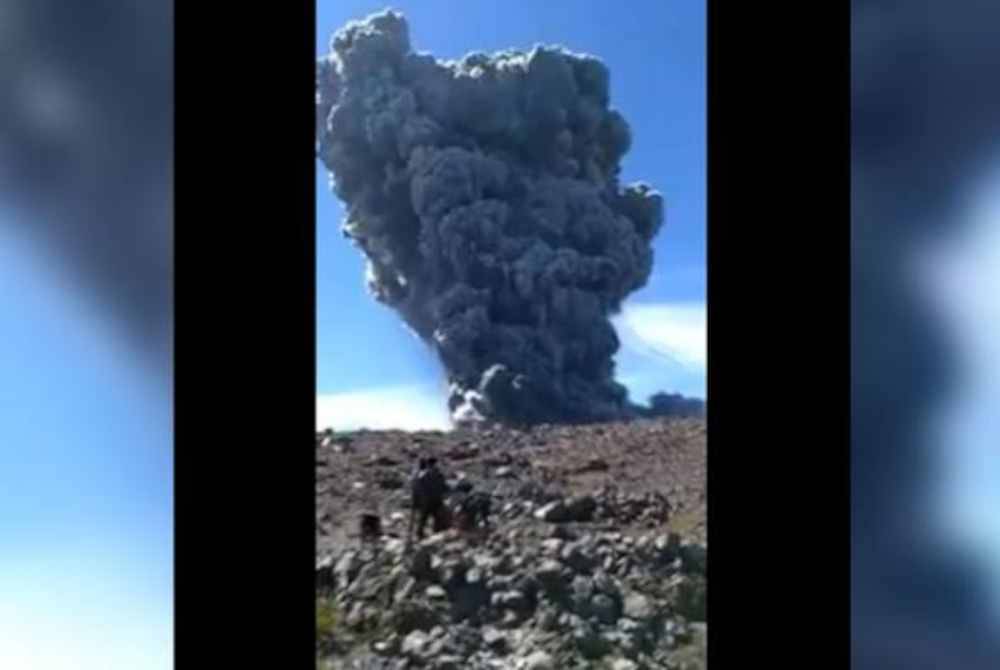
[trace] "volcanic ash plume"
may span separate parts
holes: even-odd
[[[408,325],[435,349],[448,373],[451,413],[458,424],[486,420],[517,423],[610,420],[632,415],[625,388],[614,381],[614,360],[620,342],[608,318],[618,311],[624,298],[647,282],[653,263],[652,240],[662,225],[662,197],[643,184],[619,185],[619,162],[630,146],[630,128],[619,113],[609,108],[609,72],[601,60],[555,48],[538,46],[529,52],[472,53],[457,61],[440,62],[428,54],[411,52],[407,22],[400,14],[389,11],[346,25],[332,37],[330,54],[317,62],[317,153],[331,173],[333,191],[347,204],[343,232],[366,254],[369,289],[378,300],[396,309]]]

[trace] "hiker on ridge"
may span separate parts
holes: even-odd
[[[412,506],[410,520],[410,529],[408,533],[408,539],[412,538],[413,520],[415,514],[417,518],[417,539],[422,540],[427,519],[433,516],[434,526],[434,532],[439,532],[447,528],[446,508],[443,500],[448,491],[447,481],[437,465],[437,459],[433,457],[421,458],[417,470],[412,479],[411,487],[412,497]]]

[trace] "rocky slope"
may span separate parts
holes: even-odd
[[[317,435],[317,666],[323,668],[393,669],[410,668],[528,669],[597,668],[705,668],[707,545],[705,518],[705,424],[697,420],[654,420],[586,426],[542,426],[522,431],[496,427],[478,432],[420,433],[366,431]],[[406,478],[419,455],[435,454],[454,485],[464,481],[493,496],[495,517],[490,527],[469,535],[450,530],[406,547],[407,505]],[[386,536],[375,546],[362,546],[355,533],[361,513],[377,513],[382,519]]]

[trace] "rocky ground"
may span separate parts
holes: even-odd
[[[525,670],[603,668],[616,670],[705,668],[707,562],[706,505],[706,437],[704,421],[675,419],[586,426],[541,426],[527,430],[501,429],[446,432],[365,431],[317,435],[317,667],[335,669],[469,668]],[[492,496],[495,515],[490,527],[471,535],[448,530],[407,547],[405,540],[409,512],[406,479],[419,456],[434,454],[454,486],[464,481]],[[356,534],[359,515],[372,512],[381,516],[386,534],[376,546],[362,546]]]

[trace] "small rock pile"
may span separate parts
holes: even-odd
[[[407,549],[402,539],[388,538],[375,550],[349,549],[321,560],[317,567],[317,593],[341,615],[335,630],[320,639],[321,667],[363,670],[417,668],[434,670],[467,669],[562,669],[600,667],[637,670],[645,668],[705,668],[707,545],[684,541],[676,534],[630,536],[562,521],[581,503],[563,502],[558,522],[535,534],[527,525],[552,523],[551,505],[478,541],[449,532],[437,534]]]

